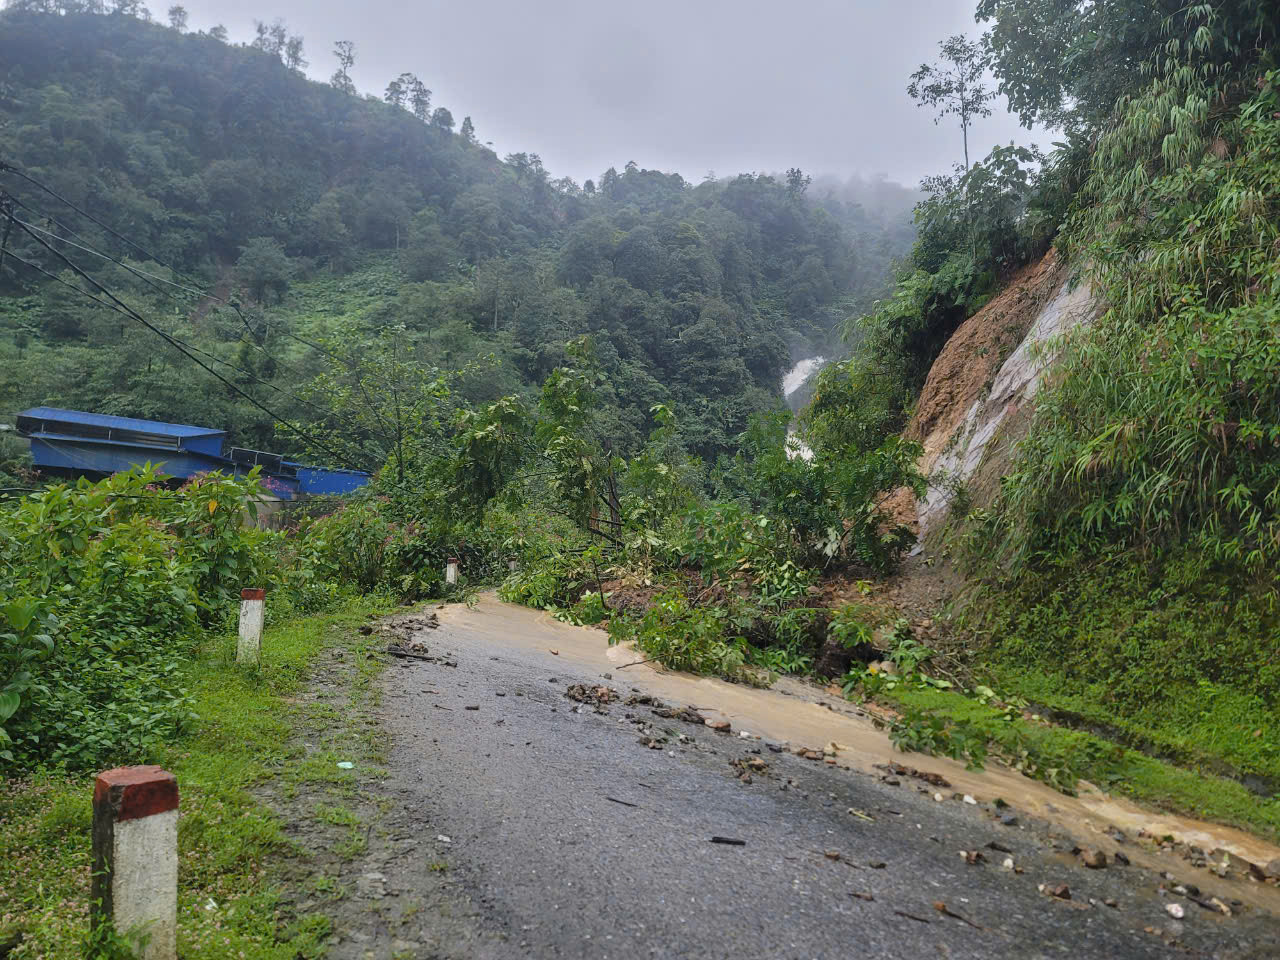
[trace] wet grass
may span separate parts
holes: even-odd
[[[1015,742],[1040,764],[1065,768],[1070,775],[1090,781],[1108,792],[1162,809],[1252,831],[1270,840],[1280,839],[1280,797],[1260,797],[1238,781],[1158,759],[1087,731],[1024,719],[1006,720],[1001,711],[955,691],[903,686],[881,696],[901,707],[942,717],[994,745]]]
[[[340,646],[353,666],[347,693],[352,706],[364,702],[380,661],[364,655],[371,641],[355,629],[381,607],[374,601],[360,601],[339,612],[301,619],[266,629],[260,666],[246,669],[234,664],[234,637],[212,637],[192,660],[187,681],[195,696],[197,720],[181,741],[140,762],[160,763],[177,775],[180,792],[179,851],[179,954],[186,960],[240,958],[247,960],[290,960],[321,956],[329,922],[318,912],[294,918],[281,907],[282,888],[275,864],[297,850],[280,821],[254,794],[254,787],[270,780],[294,792],[313,786],[339,793],[352,788],[378,758],[375,745],[353,728],[326,743],[326,750],[305,754],[293,737],[308,708],[293,698],[303,688],[318,655]],[[91,799],[93,775],[47,770],[0,784],[0,943],[18,933],[22,938],[8,960],[40,957],[55,960],[84,957],[88,926],[91,859]],[[355,830],[348,813],[333,805],[320,813]],[[338,760],[353,760],[353,770],[338,769]]]

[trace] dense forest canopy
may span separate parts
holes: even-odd
[[[883,180],[813,183],[801,170],[691,182],[629,162],[581,185],[553,177],[533,152],[499,157],[478,141],[471,117],[458,126],[421,79],[407,72],[391,80],[383,97],[357,95],[347,75],[354,49],[337,43],[338,71],[329,85],[307,80],[303,45],[279,21],[246,45],[229,44],[224,31],[187,32],[179,8],[169,27],[152,22],[139,5],[22,1],[0,13],[0,159],[14,165],[0,180],[29,229],[12,229],[0,285],[0,407],[7,415],[37,402],[221,426],[246,445],[282,449],[296,440],[245,394],[291,423],[314,421],[318,414],[296,396],[322,372],[327,358],[312,345],[351,354],[394,329],[400,359],[427,367],[468,368],[459,390],[474,401],[529,389],[563,361],[566,342],[591,333],[620,449],[633,449],[648,431],[650,407],[662,402],[680,408],[683,438],[691,450],[711,456],[729,449],[750,415],[776,405],[781,375],[797,356],[822,351],[843,320],[883,291],[891,262],[910,247],[913,192]],[[144,327],[72,289],[89,285],[67,261],[88,272],[164,332],[198,349],[241,393],[207,376]],[[86,247],[124,261],[138,273],[92,255]],[[234,307],[191,293],[209,289]]]

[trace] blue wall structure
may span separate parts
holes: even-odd
[[[97,478],[150,463],[160,472],[181,480],[212,471],[242,476],[258,465],[266,487],[281,499],[291,500],[300,495],[331,495],[348,493],[368,483],[369,474],[358,471],[310,466],[284,460],[281,455],[238,448],[223,449],[227,432],[210,428],[89,413],[50,407],[37,407],[18,414],[16,426],[18,433],[30,441],[33,460],[39,470],[60,475]]]

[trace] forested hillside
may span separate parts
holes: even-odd
[[[35,402],[228,427],[243,445],[284,449],[298,440],[268,413],[199,369],[143,326],[87,299],[70,286],[88,286],[60,256],[85,269],[166,333],[213,356],[204,359],[269,410],[295,425],[337,427],[299,397],[332,359],[310,345],[321,339],[330,354],[364,355],[373,343],[395,354],[396,363],[469,370],[457,384],[461,396],[477,401],[525,390],[563,362],[565,343],[587,332],[604,371],[617,449],[633,449],[648,429],[651,406],[671,403],[682,411],[682,436],[692,451],[711,456],[727,450],[751,414],[775,405],[781,376],[796,354],[815,352],[844,318],[883,289],[891,260],[908,249],[913,192],[884,181],[837,183],[811,193],[804,173],[749,174],[697,184],[629,162],[581,185],[554,177],[531,152],[499,158],[479,142],[470,117],[460,124],[411,73],[391,79],[384,97],[358,95],[341,65],[330,85],[306,79],[302,43],[279,25],[249,44],[143,21],[129,3],[113,14],[83,12],[93,4],[10,3],[0,30],[0,159],[14,166],[0,177],[27,229],[11,229],[0,287],[0,407],[7,415]],[[353,448],[378,448],[375,436],[346,436]],[[143,276],[94,256],[84,246],[123,260]],[[214,291],[238,310],[194,294],[194,289]],[[377,452],[354,466],[377,467]]]
[[[861,349],[822,376],[805,423],[815,449],[870,449],[908,424],[926,378],[945,344],[948,370],[986,367],[969,394],[943,386],[929,394],[929,418],[961,424],[999,389],[1016,348],[1050,366],[1047,374],[978,431],[973,454],[949,458],[936,447],[924,465],[949,463],[929,476],[929,509],[950,508],[946,524],[932,523],[927,545],[965,577],[952,594],[958,655],[983,682],[1069,719],[1203,769],[1231,772],[1260,793],[1232,815],[1280,820],[1280,686],[1277,682],[1280,519],[1279,271],[1280,7],[1263,0],[1225,0],[1191,5],[1131,0],[983,0],[976,7],[982,42],[955,37],[940,43],[940,59],[913,74],[910,92],[963,130],[1000,92],[1026,125],[1043,124],[1062,137],[1052,152],[997,146],[986,158],[932,179],[917,218],[919,237],[891,298],[849,326]],[[1045,305],[1030,291],[1045,280],[1087,308],[1046,342],[1021,341]],[[1146,779],[1097,748],[1094,775],[1171,802],[1171,786]],[[984,331],[947,341],[970,319],[986,319]],[[998,293],[1005,317],[976,315]],[[967,443],[961,430],[939,446]]]

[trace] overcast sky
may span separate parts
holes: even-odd
[[[388,80],[404,71],[415,72],[434,92],[433,104],[449,107],[457,121],[470,114],[480,140],[491,141],[498,153],[537,152],[553,176],[569,175],[579,182],[633,159],[642,166],[677,171],[696,183],[710,170],[719,175],[800,167],[811,173],[883,175],[907,184],[948,168],[961,154],[960,131],[950,120],[938,125],[904,93],[910,73],[922,60],[934,59],[937,41],[957,31],[975,35],[974,0],[640,0],[613,4],[597,0],[257,0],[185,0],[193,30],[224,23],[235,42],[252,39],[254,19],[281,19],[305,39],[310,75],[323,80],[334,71],[333,40],[350,39],[358,49],[353,77],[360,91],[381,94]],[[980,159],[993,144],[1030,139],[998,99],[993,117],[979,121],[971,136],[971,153]],[[158,19],[169,4],[151,0]]]

